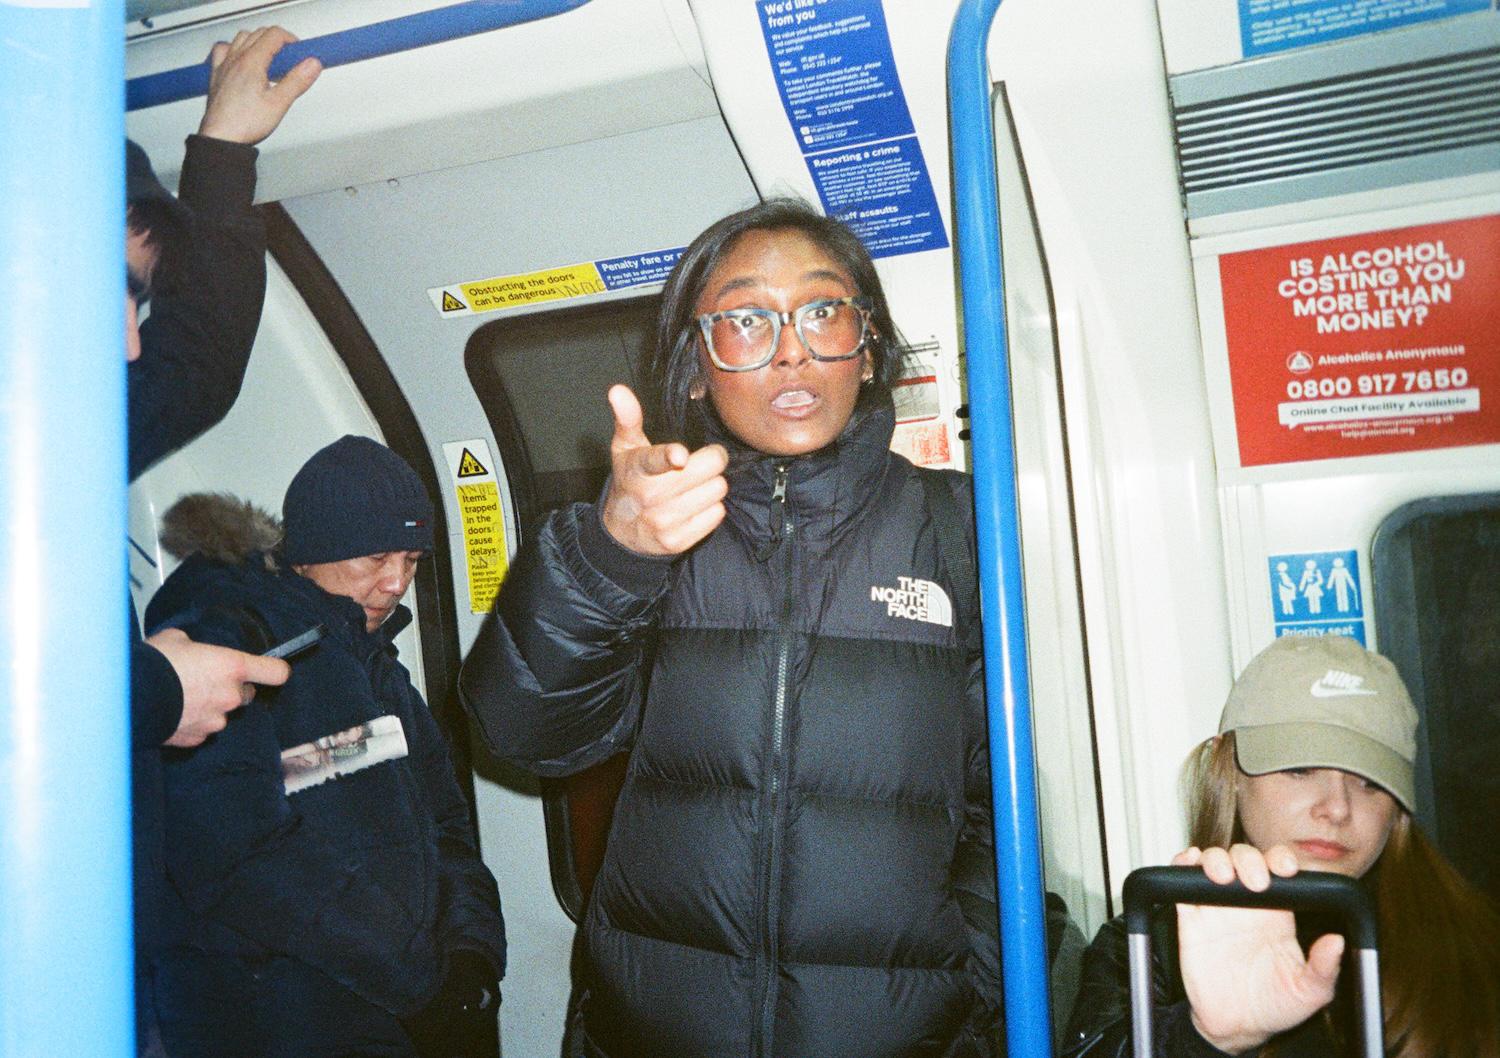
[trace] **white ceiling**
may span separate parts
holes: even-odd
[[[156,20],[194,9],[206,9],[198,12],[198,16],[214,18],[240,13],[248,13],[266,9],[281,7],[303,0],[125,0],[125,18],[127,23],[148,19]],[[180,16],[168,21],[179,25],[184,19]]]
[[[158,16],[201,5],[208,0],[125,0],[125,16],[127,21],[134,21]]]

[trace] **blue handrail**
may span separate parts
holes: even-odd
[[[0,1053],[11,1058],[53,1054],[124,1058],[135,1054],[133,1036],[127,641],[125,454],[123,16],[120,0],[64,7],[0,5],[0,343],[0,603]]]
[[[987,51],[990,29],[1001,0],[963,0],[955,17],[948,48],[949,106],[952,129],[956,227],[971,417],[977,533],[984,626],[985,657],[1007,1041],[1009,1058],[1047,1058],[1051,1053],[1049,985],[1028,664],[1003,277],[995,143]]]
[[[269,68],[272,80],[278,79],[305,57],[316,56],[326,68],[361,61],[558,15],[582,6],[591,0],[472,0],[303,40],[285,47]],[[209,85],[209,64],[205,62],[130,79],[126,87],[126,110],[133,111],[204,95]]]

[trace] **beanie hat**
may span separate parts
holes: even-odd
[[[171,194],[159,180],[145,151],[133,141],[126,139],[126,205],[136,205],[152,202],[162,203],[172,217],[183,218],[188,208]]]
[[[283,501],[283,555],[290,565],[316,564],[396,551],[430,551],[433,546],[433,505],[419,477],[402,458],[382,444],[365,437],[347,435],[315,453],[293,477]]]
[[[1410,812],[1414,804],[1414,768],[1418,714],[1394,664],[1351,639],[1339,636],[1279,638],[1254,658],[1232,686],[1220,723],[1220,733],[1234,731],[1238,766],[1249,775],[1298,768],[1333,768],[1353,773],[1381,786]]]

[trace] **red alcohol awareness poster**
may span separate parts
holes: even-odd
[[[1495,215],[1223,255],[1219,262],[1233,399],[1241,465],[1254,466],[1500,442],[1500,217]]]

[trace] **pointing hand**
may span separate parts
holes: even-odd
[[[711,444],[690,453],[681,443],[652,444],[644,432],[642,410],[636,395],[625,385],[614,385],[607,394],[614,416],[614,432],[611,442],[612,477],[603,503],[602,520],[605,528],[620,545],[641,554],[659,556],[682,554],[708,535],[725,517],[727,452],[721,445]]]

